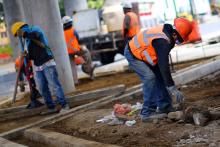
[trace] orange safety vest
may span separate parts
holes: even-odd
[[[140,27],[138,17],[136,14],[137,13],[131,12],[129,12],[124,15],[128,15],[130,18],[130,27],[127,34],[125,34],[125,36],[129,37],[133,37],[134,36],[140,31]],[[125,21],[123,24],[123,28],[122,33],[124,35],[124,25]]]
[[[74,29],[72,26],[72,28],[65,30],[64,33],[65,38],[68,51],[69,54],[73,54],[78,51],[80,51],[80,46],[76,37],[74,34]]]
[[[64,33],[65,38],[68,51],[68,54],[74,54],[76,52],[81,50],[80,46],[76,37],[74,34],[74,29],[72,26],[72,28],[65,30]],[[75,58],[73,58],[73,61],[78,65],[85,63],[85,60],[80,56],[75,56]]]
[[[157,64],[158,60],[154,47],[152,45],[152,41],[155,39],[159,38],[163,38],[170,42],[170,40],[163,31],[163,25],[159,26],[158,26],[148,29],[150,30],[145,30],[140,32],[132,38],[133,39],[129,42],[129,46],[132,53],[136,58],[145,62],[153,66],[154,66]]]

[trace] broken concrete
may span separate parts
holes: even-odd
[[[72,136],[66,135],[59,133],[43,129],[35,128],[31,129],[29,129],[24,132],[24,134],[25,138],[30,139],[30,140],[46,144],[51,145],[57,147],[68,147],[72,146],[81,147],[104,147],[119,147],[115,145],[113,145],[105,144],[93,141],[85,140],[86,139],[77,138]]]
[[[198,79],[207,75],[215,72],[219,70],[220,70],[220,57],[215,57],[217,58],[213,58],[212,61],[211,61],[207,63],[200,64],[192,66],[193,67],[188,70],[182,70],[182,72],[179,72],[173,76],[173,78],[176,84],[178,85],[182,85],[192,81]]]

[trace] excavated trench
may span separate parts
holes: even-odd
[[[76,90],[73,94],[78,94],[83,92],[102,88],[106,87],[120,84],[124,84],[127,87],[131,87],[140,83],[140,81],[136,74],[131,71],[126,71],[126,72],[110,75],[97,77],[94,81],[92,81],[88,79],[81,79],[79,85],[76,85]],[[16,119],[14,120],[0,121],[0,133],[1,133],[24,126],[43,119],[49,116],[42,116],[36,115],[34,116]],[[27,104],[28,104],[29,100],[28,95],[25,95],[25,97],[19,100],[17,100],[15,104],[7,103],[3,105],[0,106],[1,109],[12,107],[21,106]],[[208,59],[203,59],[201,60],[197,60],[185,63],[174,65],[174,69],[177,70],[182,69],[184,68],[203,61],[205,61]],[[72,106],[77,106],[85,104],[91,102],[91,100],[84,100],[84,101],[77,102]]]
[[[123,146],[133,147],[148,146],[168,146],[196,146],[196,147],[213,145],[213,144],[217,146],[220,145],[220,120],[210,121],[205,127],[198,126],[188,123],[175,122],[168,119],[165,119],[158,122],[150,123],[143,123],[138,118],[135,125],[130,127],[123,125],[110,126],[106,124],[101,123],[97,123],[96,120],[104,116],[111,114],[113,107],[115,103],[127,103],[134,104],[137,102],[142,102],[142,98],[138,96],[138,98],[118,100],[107,104],[103,106],[87,111],[80,112],[69,118],[43,127],[45,129],[76,137],[103,143],[109,144],[113,144]],[[185,106],[194,106],[201,107],[204,109],[220,107],[220,71],[185,85],[182,85],[181,90],[186,96]],[[35,142],[31,142],[23,137],[22,137],[11,140],[25,145],[36,147]],[[42,144],[37,144],[38,147],[45,146]]]

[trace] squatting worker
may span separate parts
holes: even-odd
[[[93,74],[95,67],[95,65],[92,65],[92,60],[91,55],[89,51],[86,47],[87,46],[80,46],[78,40],[79,40],[79,36],[76,30],[74,29],[73,24],[73,19],[68,16],[64,16],[62,19],[63,26],[65,39],[67,47],[67,49],[70,59],[71,67],[74,80],[75,84],[78,84],[78,79],[76,65],[82,65],[82,71],[89,75],[90,79],[94,79],[94,75]]]
[[[132,38],[132,40],[126,45],[125,49],[124,54],[128,61],[130,66],[138,75],[143,83],[143,98],[144,100],[143,107],[140,114],[142,121],[147,121],[154,118],[166,117],[166,113],[173,111],[172,103],[171,94],[175,96],[177,102],[182,102],[184,99],[184,97],[180,91],[176,87],[172,78],[169,66],[169,60],[168,56],[171,50],[175,44],[180,44],[185,41],[187,41],[187,36],[191,33],[192,29],[191,22],[184,18],[176,18],[174,21],[174,26],[167,24],[157,26],[140,32]]]
[[[38,83],[40,92],[43,97],[48,108],[47,111],[43,112],[43,114],[53,113],[57,112],[54,101],[52,99],[51,93],[49,88],[49,84],[51,88],[52,87],[55,92],[57,98],[57,102],[61,105],[61,112],[63,112],[69,109],[69,106],[66,101],[62,87],[59,80],[58,79],[58,74],[56,69],[56,65],[52,52],[48,46],[48,41],[43,31],[40,27],[32,25],[31,26],[24,22],[17,22],[12,25],[11,29],[12,33],[14,36],[24,40],[24,47],[27,48],[26,58],[30,60],[33,60],[35,68],[34,68],[36,72],[36,79]]]
[[[130,2],[126,2],[122,3],[123,10],[125,15],[123,23],[122,32],[122,34],[125,40],[125,44],[126,43],[130,40],[132,39],[132,37],[136,35],[140,30],[140,26],[138,16],[137,17],[136,13],[132,12],[132,6]]]

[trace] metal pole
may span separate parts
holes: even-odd
[[[65,94],[67,94],[74,91],[75,89],[74,83],[72,75],[70,63],[68,53],[67,54],[66,44],[64,38],[63,28],[61,22],[61,17],[58,4],[58,0],[41,0],[43,1],[35,0],[23,0],[23,5],[26,19],[28,24],[32,24],[40,26],[45,32],[47,37],[48,37],[49,45],[51,48],[55,57],[56,65],[59,76],[59,79],[61,82]]]

